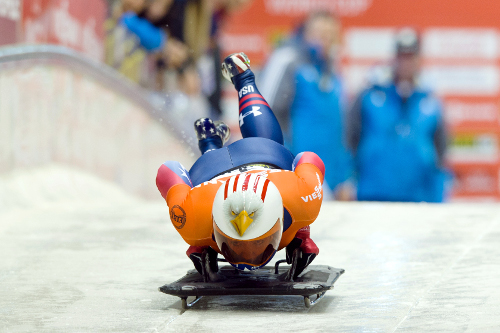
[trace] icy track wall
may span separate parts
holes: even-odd
[[[148,198],[158,198],[155,182],[157,168],[167,159],[177,159],[187,167],[193,163],[194,155],[176,136],[159,114],[153,105],[149,105],[144,91],[128,82],[109,68],[82,58],[76,53],[60,47],[39,46],[0,49],[0,177],[5,177],[20,170],[30,172],[40,167],[54,164],[66,166],[96,175],[100,178],[116,183],[128,192]]]

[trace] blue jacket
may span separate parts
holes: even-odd
[[[305,151],[312,151],[319,155],[325,164],[325,181],[330,189],[334,189],[340,183],[348,179],[351,175],[352,165],[349,153],[343,141],[344,95],[342,82],[329,65],[329,60],[323,58],[320,51],[316,46],[306,43],[302,34],[298,33],[295,37],[273,52],[261,74],[260,90],[270,105],[280,124],[284,134],[286,146],[295,154]]]
[[[394,84],[384,86],[373,86],[361,93],[350,114],[350,132],[354,132],[352,124],[358,122],[356,133],[350,135],[350,143],[355,151],[355,164],[357,175],[359,200],[429,202],[443,202],[445,172],[441,169],[443,152],[446,142],[440,101],[427,91],[416,89],[406,102],[399,95]]]
[[[339,78],[330,71],[321,71],[319,64],[305,63],[298,67],[295,73],[295,95],[291,106],[290,133],[291,138],[290,143],[291,149],[294,154],[304,151],[312,151],[319,155],[325,164],[325,181],[332,190],[351,176],[351,168],[350,157],[343,140],[343,87]]]
[[[156,27],[146,19],[138,17],[135,13],[131,12],[125,12],[120,19],[120,22],[131,32],[136,35],[140,42],[143,47],[147,50],[153,52],[161,50],[165,44],[167,38],[165,32],[160,28]]]

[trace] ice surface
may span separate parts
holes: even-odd
[[[318,219],[312,226],[312,236],[322,251],[314,263],[344,268],[346,272],[318,305],[310,309],[304,308],[302,297],[214,297],[202,299],[193,309],[183,312],[178,298],[160,293],[157,288],[182,276],[192,266],[185,253],[187,247],[168,220],[168,208],[162,201],[150,202],[126,195],[117,187],[88,174],[58,166],[53,166],[27,173],[18,172],[0,177],[0,332],[196,332],[247,331],[401,332],[500,332],[500,206],[491,204],[443,204],[325,203]]]

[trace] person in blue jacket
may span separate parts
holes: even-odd
[[[155,26],[145,18],[139,17],[138,14],[132,11],[127,11],[122,15],[119,22],[123,25],[132,33],[137,37],[142,47],[143,47],[149,52],[154,52],[161,51],[165,45],[167,40],[167,36],[163,29]]]
[[[308,17],[295,37],[273,52],[264,69],[260,83],[262,92],[275,112],[285,135],[285,143],[294,154],[306,150],[316,152],[323,160],[326,170],[325,180],[336,199],[350,199],[351,195],[346,181],[352,176],[350,156],[344,140],[344,92],[343,85],[333,66],[334,49],[339,44],[340,26],[339,21],[330,12],[314,12]]]
[[[354,155],[358,200],[378,201],[429,202],[442,202],[444,198],[444,189],[446,174],[444,167],[444,159],[446,148],[446,134],[441,103],[432,93],[419,85],[417,78],[420,68],[420,41],[418,33],[410,28],[403,28],[396,34],[396,47],[397,53],[393,70],[393,78],[387,83],[377,83],[360,93],[348,115],[347,133],[349,145]]]

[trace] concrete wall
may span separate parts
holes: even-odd
[[[189,168],[194,161],[194,154],[163,125],[160,119],[153,119],[151,112],[110,87],[105,85],[80,71],[74,70],[67,66],[47,63],[18,66],[6,63],[0,65],[0,175],[19,169],[35,168],[52,163],[64,164],[93,173],[104,179],[113,181],[128,191],[149,198],[158,197],[155,181],[157,168],[166,160],[178,160]]]

